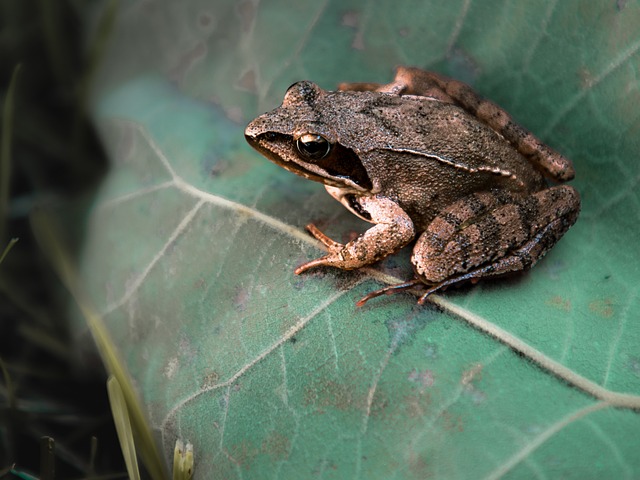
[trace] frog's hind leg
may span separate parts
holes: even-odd
[[[480,96],[467,84],[435,73],[409,67],[398,67],[394,82],[388,85],[405,85],[402,93],[431,96],[441,99],[434,93],[434,87],[440,89],[445,95],[443,102],[449,97],[456,104],[482,121],[499,133],[517,149],[520,153],[531,161],[546,176],[557,182],[564,182],[574,178],[575,171],[570,161],[544,144],[530,132],[518,125],[504,109]]]
[[[527,270],[534,266],[559,239],[569,226],[563,225],[563,219],[560,218],[550,223],[531,240],[522,247],[510,254],[490,264],[458,276],[450,278],[438,284],[428,287],[426,292],[421,296],[417,303],[421,305],[425,303],[428,296],[444,287],[462,282],[469,281],[476,284],[481,278],[494,277]]]
[[[499,191],[475,193],[454,203],[434,219],[417,241],[413,251],[412,261],[416,275],[429,285],[433,285],[423,296],[422,302],[431,293],[445,286],[465,281],[530,269],[564,234],[577,218],[580,203],[578,193],[571,186],[557,186],[522,197],[516,197],[509,193]]]
[[[416,95],[433,98],[441,102],[455,104],[457,103],[439,84],[425,74],[430,74],[432,73],[406,67],[399,67],[395,80],[387,84],[359,82],[361,83],[341,83],[337,86],[339,91],[372,91],[397,95]],[[399,76],[399,72],[409,72],[414,70],[420,74],[420,77],[415,76],[409,79],[407,75],[403,76]]]

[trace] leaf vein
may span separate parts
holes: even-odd
[[[604,80],[613,73],[628,60],[640,51],[640,41],[638,41],[616,58],[598,75],[592,80],[586,88],[577,89],[577,93],[566,103],[564,107],[557,111],[546,127],[541,133],[540,137],[545,139],[555,129],[558,124],[567,114],[573,110],[584,97]]]
[[[120,299],[108,306],[103,314],[104,317],[126,303],[142,284],[152,270],[169,248],[186,229],[204,203],[201,199],[192,208],[174,230],[166,242],[147,265],[141,274],[134,278],[132,282],[127,286],[123,295]]]
[[[581,409],[561,419],[542,432],[530,442],[512,456],[501,466],[490,473],[485,480],[496,480],[501,478],[521,462],[529,457],[535,450],[560,431],[576,421],[581,419],[594,412],[606,408],[611,408],[607,402],[600,402]]]
[[[265,349],[254,358],[236,371],[233,375],[223,382],[204,388],[191,395],[184,398],[168,411],[162,423],[162,429],[164,430],[167,424],[177,413],[183,407],[201,395],[209,392],[232,386],[236,381],[272,353],[297,334],[312,320],[349,291],[350,288],[337,292],[330,296],[307,315],[293,325],[276,341]],[[359,279],[356,284],[360,281]]]

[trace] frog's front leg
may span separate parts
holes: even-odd
[[[419,278],[432,286],[423,297],[444,286],[468,280],[477,280],[483,277],[494,276],[531,268],[563,235],[576,220],[579,212],[580,202],[578,192],[570,186],[556,186],[522,197],[500,191],[478,193],[455,202],[434,219],[416,243],[412,258],[415,271]]]
[[[408,244],[414,238],[415,232],[413,222],[397,203],[385,197],[379,196],[367,196],[353,199],[359,205],[358,211],[360,215],[370,218],[369,222],[377,224],[358,237],[344,245],[334,241],[325,235],[313,225],[308,225],[307,229],[328,248],[329,253],[322,257],[303,264],[296,269],[294,273],[299,274],[309,269],[320,266],[331,266],[347,270],[355,269],[378,261]]]

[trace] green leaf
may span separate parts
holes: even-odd
[[[633,478],[640,470],[636,439],[640,424],[640,307],[638,294],[640,143],[639,103],[640,3],[634,1],[428,2],[218,2],[130,2],[120,8],[106,60],[95,76],[94,113],[113,166],[93,209],[82,265],[84,281],[137,385],[168,463],[178,438],[193,444],[195,478],[446,478]],[[398,64],[415,65],[459,78],[508,110],[520,123],[574,161],[584,208],[577,223],[539,265],[525,275],[445,292],[423,308],[408,294],[377,299],[358,309],[353,302],[384,283],[411,277],[407,251],[363,272],[319,271],[295,277],[294,267],[321,254],[321,249],[302,229],[311,220],[338,242],[367,228],[328,196],[322,187],[272,165],[245,145],[243,127],[252,117],[279,104],[288,84],[308,78],[329,89],[341,81],[389,81]]]

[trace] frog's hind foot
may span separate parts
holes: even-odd
[[[392,285],[373,291],[365,296],[356,303],[356,307],[362,307],[365,303],[374,298],[384,295],[391,295],[414,288],[427,291],[423,292],[417,302],[420,306],[425,303],[428,296],[441,289],[446,290],[449,285],[460,283],[468,280],[472,283],[476,283],[480,280],[474,276],[475,272],[470,274],[466,274],[452,279],[449,279],[435,285],[427,284],[423,281],[417,278],[403,283]]]

